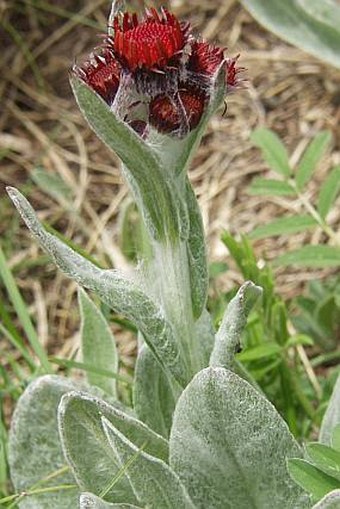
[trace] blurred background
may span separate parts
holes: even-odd
[[[105,148],[87,126],[78,109],[69,87],[68,72],[73,63],[87,54],[99,43],[101,34],[105,32],[110,3],[106,0],[60,0],[54,3],[43,0],[0,0],[1,55],[0,160],[0,243],[7,264],[21,293],[40,339],[50,355],[72,359],[78,348],[79,315],[75,295],[76,286],[57,271],[31,238],[5,193],[5,185],[18,187],[30,200],[42,221],[88,252],[105,266],[125,267],[127,261],[120,251],[122,216],[129,200],[127,189],[121,177],[117,158]],[[312,202],[330,169],[340,164],[340,70],[285,42],[262,27],[237,0],[174,0],[161,2],[178,16],[191,22],[195,30],[214,43],[226,48],[229,56],[240,54],[240,65],[246,68],[247,85],[229,96],[227,114],[217,113],[211,123],[189,171],[201,206],[208,240],[212,282],[210,304],[218,322],[220,295],[226,295],[245,279],[220,237],[225,230],[237,239],[278,218],[303,213],[304,205],[301,199],[277,195],[255,195],[248,191],[254,176],[273,178],[274,174],[251,139],[252,130],[259,127],[271,128],[281,138],[289,153],[292,166],[296,164],[311,140],[321,131],[330,131],[332,141],[320,160],[305,193]],[[330,285],[337,281],[338,267],[308,267],[283,264],[274,268],[276,288],[284,302],[289,303],[308,294],[310,281]],[[306,229],[290,235],[277,235],[254,239],[252,243],[259,268],[288,251],[312,244],[327,244],[329,240],[322,228]],[[4,284],[0,279],[0,319],[4,326],[0,331],[0,342],[3,360],[2,375],[3,380],[21,355],[5,337],[4,329],[15,335],[23,329]],[[133,366],[135,349],[134,331],[119,317],[115,317],[113,326],[119,345],[122,362],[127,370]],[[332,312],[332,349],[336,348],[339,337],[340,297],[336,302],[327,316]],[[340,212],[339,201],[334,203],[327,220],[334,233],[339,230]],[[139,8],[144,2],[131,1],[128,6]]]

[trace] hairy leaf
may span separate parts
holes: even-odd
[[[49,487],[63,485],[76,485],[75,479],[71,472],[67,471],[44,482],[44,478],[67,466],[62,450],[59,439],[57,423],[57,408],[61,398],[66,393],[79,387],[76,384],[61,377],[52,375],[47,375],[37,379],[29,385],[19,400],[14,413],[9,438],[9,462],[12,482],[17,493],[28,491],[37,483],[43,481],[39,487]],[[25,497],[20,503],[20,509],[46,509],[59,507],[65,509],[75,509],[80,494],[77,488],[70,490],[58,490],[52,493],[42,493]]]
[[[313,6],[309,0],[290,0],[272,0],[268,1],[258,0],[241,0],[241,2],[255,18],[260,23],[280,37],[287,41],[336,67],[340,68],[340,55],[338,50],[340,45],[340,36],[339,25],[332,27],[328,20],[332,17],[335,22],[339,15],[340,8],[336,1],[317,2],[313,0]],[[319,19],[321,15],[324,19]],[[311,9],[315,12],[312,14]]]
[[[99,495],[119,471],[121,466],[116,456],[108,445],[106,436],[103,429],[101,420],[103,416],[118,429],[124,432],[127,437],[138,447],[145,445],[146,452],[166,461],[168,456],[168,444],[163,438],[156,434],[141,422],[101,400],[77,393],[69,393],[63,397],[59,407],[59,426],[64,454],[81,488]],[[122,477],[109,491],[105,496],[108,501],[133,503],[137,502],[126,476]]]
[[[339,374],[335,385],[325,413],[322,422],[319,435],[319,441],[323,444],[328,445],[332,445],[331,441],[333,432],[337,425],[340,425],[340,376]]]
[[[249,281],[243,284],[234,298],[230,302],[225,313],[219,329],[216,335],[215,344],[210,360],[210,366],[217,367],[222,366],[230,369],[234,369],[234,357],[241,344],[241,337],[249,314],[258,297],[262,294],[262,289]]]
[[[87,295],[85,291],[79,288],[78,293],[78,297],[81,314],[81,340],[83,360],[85,364],[93,365],[100,369],[112,371],[118,375],[118,355],[115,340],[106,320],[99,309]],[[117,396],[116,379],[111,379],[88,370],[87,375],[88,382],[93,385],[100,387],[105,392],[115,397]]]
[[[135,370],[134,391],[134,408],[139,419],[145,423],[154,431],[166,438],[169,436],[172,420],[172,415],[175,407],[176,399],[168,379],[164,371],[148,347],[145,344],[140,351],[137,358]]]
[[[338,489],[330,492],[321,499],[318,503],[314,505],[312,509],[340,509],[340,489]]]
[[[143,215],[145,222],[152,236],[163,240],[168,236],[176,238],[181,229],[181,220],[180,213],[184,213],[182,207],[180,211],[180,199],[173,186],[171,186],[159,159],[146,143],[127,124],[117,117],[102,99],[78,78],[74,76],[71,79],[71,85],[79,107],[89,124],[101,140],[117,154],[124,163],[123,172],[133,192],[135,200]]]
[[[149,346],[165,370],[169,370],[180,384],[185,385],[188,377],[188,371],[180,357],[179,350],[170,325],[165,319],[162,312],[137,284],[113,270],[104,270],[100,269],[67,246],[54,236],[47,232],[39,222],[32,207],[23,195],[14,188],[8,188],[8,193],[28,227],[44,249],[50,254],[57,266],[70,277],[86,288],[95,292],[107,304],[117,312],[123,314],[139,328]]]
[[[113,426],[108,420],[103,417],[103,426],[110,444],[112,448],[119,458],[121,467],[126,466],[126,474],[130,480],[132,486],[136,495],[142,504],[159,509],[177,508],[190,509],[194,509],[194,506],[184,488],[176,475],[165,462],[146,453],[143,445],[138,448],[122,433]]]
[[[271,404],[245,381],[233,373],[222,368],[208,368],[196,375],[181,395],[176,406],[170,440],[170,466],[179,476],[197,508],[208,509],[247,509],[255,507],[263,509],[296,509],[309,507],[308,498],[290,478],[287,471],[286,458],[302,454],[300,448],[289,431],[286,424]]]
[[[82,493],[80,497],[80,509],[143,509],[134,505],[122,503],[112,503],[106,502],[102,499],[96,496],[91,493]]]

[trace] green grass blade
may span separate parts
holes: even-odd
[[[14,279],[7,265],[6,259],[0,246],[0,275],[7,290],[9,296],[30,344],[33,350],[37,356],[44,371],[47,373],[51,372],[51,367],[48,361],[47,355],[39,341],[37,334],[33,326],[30,316]]]

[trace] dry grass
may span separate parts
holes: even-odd
[[[0,0],[0,14],[2,35],[0,140],[2,169],[0,175],[0,235],[16,277],[35,318],[40,337],[50,350],[62,355],[70,355],[77,347],[78,318],[74,298],[75,285],[63,277],[51,264],[39,266],[40,251],[20,222],[4,193],[4,185],[15,185],[29,195],[41,218],[101,259],[120,266],[121,256],[117,248],[119,211],[128,194],[119,172],[117,158],[108,152],[86,125],[77,108],[68,83],[68,69],[76,57],[89,51],[98,41],[97,36],[104,27],[109,6],[106,0],[95,0],[46,2],[41,0]],[[235,0],[174,0],[166,3],[180,16],[190,20],[203,35],[222,46],[227,46],[231,55],[242,53],[241,63],[248,69],[249,88],[230,97],[227,117],[217,115],[213,120],[195,159],[191,173],[200,202],[208,235],[211,260],[224,259],[227,253],[218,238],[222,230],[227,229],[234,233],[249,233],[253,228],[285,213],[299,211],[301,204],[281,198],[263,199],[249,196],[246,191],[252,177],[267,171],[249,140],[250,131],[258,125],[269,126],[282,136],[295,159],[315,133],[322,129],[331,129],[334,135],[334,151],[322,163],[309,193],[314,193],[330,165],[340,163],[340,93],[340,72],[277,39],[257,25]],[[72,202],[53,200],[32,184],[31,173],[39,166],[54,174],[59,174],[72,191]],[[323,235],[318,231],[313,235],[308,232],[288,238],[275,238],[255,243],[257,253],[271,259],[286,249],[321,240]],[[299,292],[306,280],[323,276],[324,272],[288,269],[277,273],[282,293],[289,297]],[[131,341],[121,341],[121,353],[125,362],[130,363],[134,345]],[[241,281],[238,272],[231,269],[222,285],[227,288]],[[335,210],[331,219],[335,230],[340,220],[339,210]]]

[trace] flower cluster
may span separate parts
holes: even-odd
[[[104,99],[110,107],[141,135],[146,136],[149,124],[161,133],[182,137],[197,126],[211,95],[211,89],[218,72],[224,65],[227,88],[234,88],[238,83],[238,75],[237,58],[225,59],[222,49],[194,37],[189,23],[181,22],[171,13],[163,8],[160,13],[154,8],[146,10],[141,20],[136,14],[121,13],[113,19],[112,27],[113,35],[106,36],[103,42],[84,64],[74,66],[73,70],[81,79]]]

